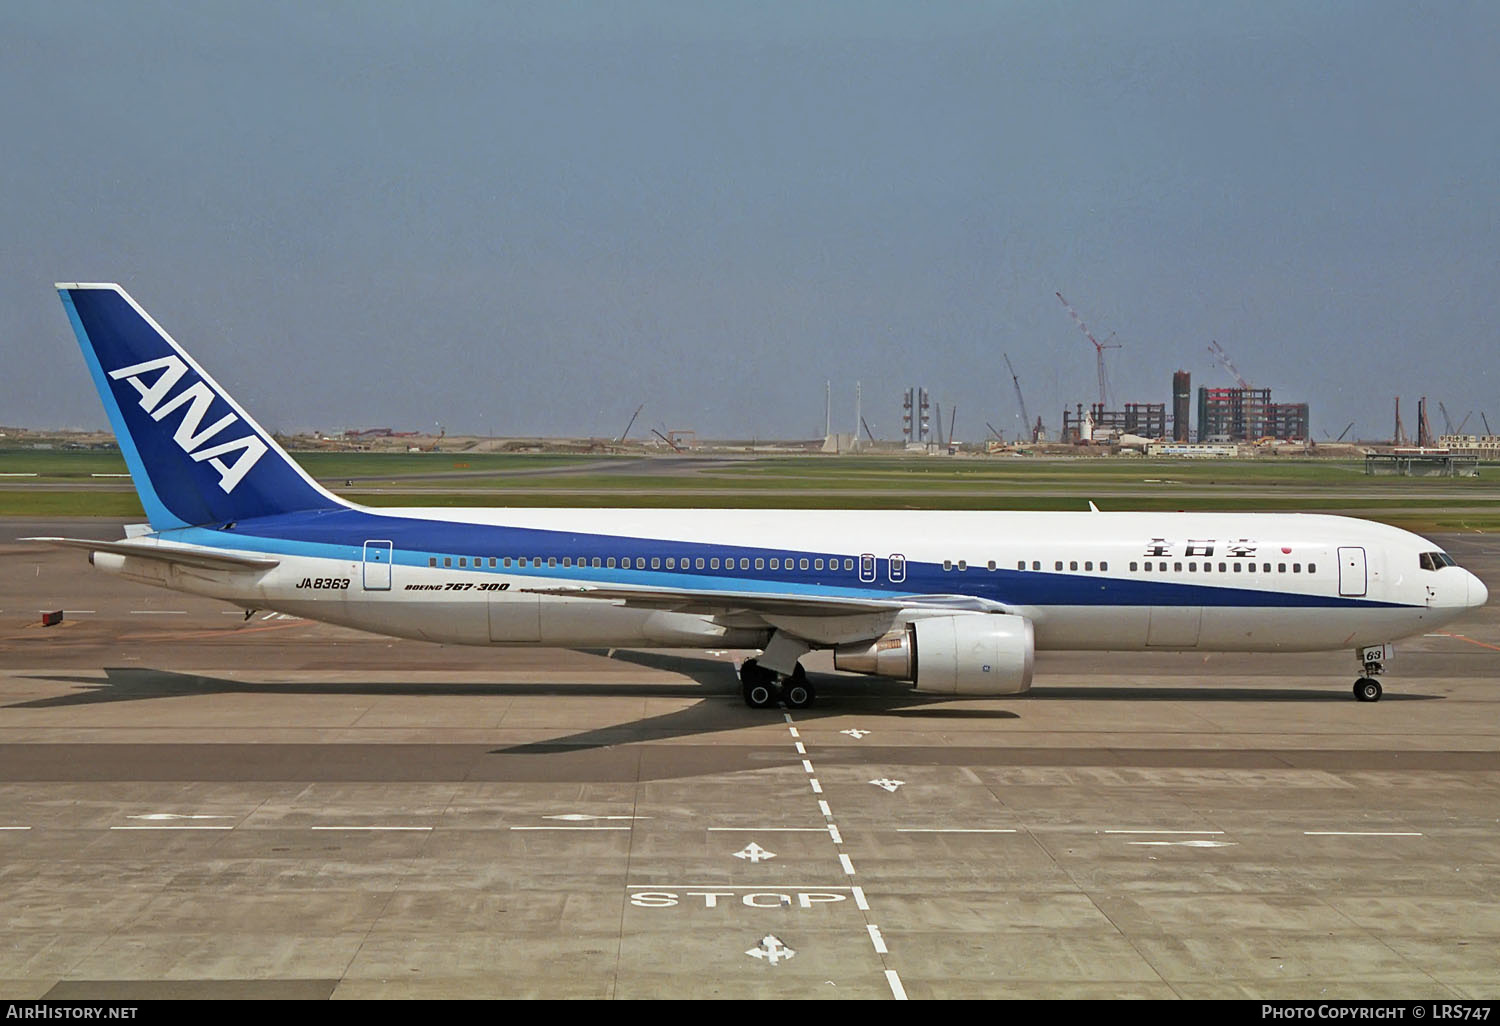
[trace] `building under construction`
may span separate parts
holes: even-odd
[[[1228,388],[1199,387],[1197,441],[1219,441],[1252,442],[1265,438],[1281,440],[1306,440],[1309,436],[1309,409],[1306,403],[1273,403],[1270,389],[1242,387]]]
[[[909,444],[916,443],[924,444],[934,439],[931,427],[931,405],[928,390],[920,387],[914,387],[903,393],[902,416],[903,440]]]
[[[1173,416],[1172,421],[1172,437],[1175,442],[1191,442],[1190,406],[1191,400],[1191,378],[1189,372],[1180,370],[1174,373],[1172,391]]]
[[[1106,410],[1100,402],[1091,405],[1086,415],[1080,403],[1074,414],[1064,409],[1062,441],[1069,443],[1077,443],[1128,434],[1155,440],[1166,436],[1166,405],[1162,403],[1127,403],[1122,411]]]

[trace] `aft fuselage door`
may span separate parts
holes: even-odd
[[[392,542],[387,540],[366,541],[363,551],[363,586],[365,591],[380,590],[390,590],[392,583]]]
[[[1360,597],[1367,595],[1367,570],[1366,553],[1364,547],[1338,547],[1339,567],[1339,595],[1350,597]]]

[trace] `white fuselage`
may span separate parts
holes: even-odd
[[[259,574],[205,569],[98,553],[96,565],[148,583],[385,634],[454,643],[569,646],[760,647],[778,627],[821,647],[876,636],[910,616],[899,611],[817,617],[691,613],[527,592],[567,585],[615,585],[658,591],[700,589],[808,596],[969,596],[1033,621],[1037,649],[1274,651],[1355,648],[1430,630],[1483,601],[1484,585],[1457,565],[1423,570],[1419,557],[1439,547],[1409,532],[1361,520],[1319,515],[1259,514],[527,509],[475,510],[360,510],[358,522],[339,531],[301,532],[241,523],[230,531],[195,528],[161,533],[162,541],[278,558],[279,566]]]

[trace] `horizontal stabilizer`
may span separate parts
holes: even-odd
[[[277,567],[280,563],[278,559],[242,555],[185,546],[129,540],[111,542],[98,540],[55,537],[32,537],[19,539],[97,552],[107,552],[124,556],[150,559],[205,569],[236,571],[265,571]]]

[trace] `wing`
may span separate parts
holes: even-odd
[[[627,588],[608,585],[577,585],[518,589],[525,592],[563,597],[611,600],[629,606],[717,616],[748,612],[765,616],[828,617],[907,612],[943,615],[955,612],[1011,612],[1010,607],[994,601],[966,595],[896,595],[880,598],[844,595],[684,589],[662,590]]]

